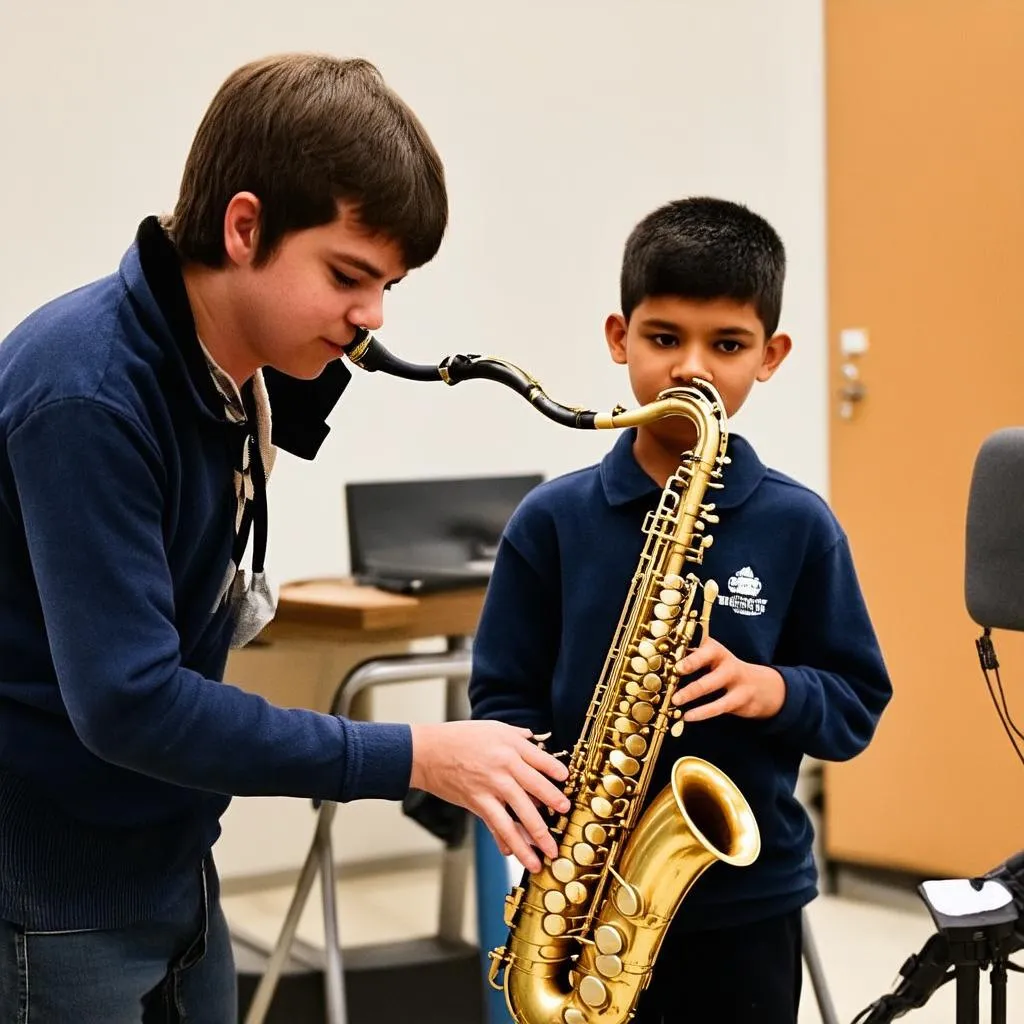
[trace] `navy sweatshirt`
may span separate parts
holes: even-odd
[[[154,218],[148,218],[116,273],[47,304],[18,326],[0,346],[0,916],[35,930],[120,927],[160,912],[190,880],[219,834],[218,820],[233,795],[286,795],[319,799],[400,798],[407,790],[411,768],[411,732],[407,725],[355,723],[312,711],[276,708],[265,699],[221,682],[233,626],[228,604],[216,604],[233,547],[236,504],[232,481],[250,426],[228,423],[197,339],[175,251]],[[316,382],[302,382],[266,371],[276,445],[310,459],[328,432],[324,420],[350,376],[341,363],[333,363]]]
[[[702,565],[687,569],[719,583],[721,593],[710,619],[711,635],[742,660],[778,668],[786,683],[785,705],[773,719],[750,720],[728,715],[686,725],[681,738],[666,737],[647,798],[652,799],[668,783],[671,765],[685,753],[703,757],[730,776],[750,803],[761,833],[762,853],[751,867],[712,864],[681,905],[672,929],[682,931],[738,925],[795,910],[817,894],[811,823],[793,793],[802,756],[842,761],[864,750],[891,695],[891,686],[857,581],[846,537],[823,500],[790,478],[765,468],[748,442],[733,434],[722,489],[712,494],[720,519]],[[547,750],[572,750],[578,739],[646,539],[641,529],[646,513],[656,507],[662,490],[638,465],[631,449],[636,433],[626,430],[600,464],[547,482],[529,494],[510,521],[501,542],[475,642],[470,694],[474,717],[498,719],[552,734]]]

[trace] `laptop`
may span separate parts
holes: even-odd
[[[398,593],[419,594],[487,585],[501,535],[511,515],[526,495],[545,479],[539,473],[523,475],[349,483],[345,488],[351,570],[356,581]]]

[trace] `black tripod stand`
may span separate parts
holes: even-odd
[[[1010,889],[990,876],[997,875],[1013,884],[1014,899],[1004,906],[967,913],[950,914],[933,902],[939,895],[936,890],[929,891],[929,883],[920,886],[919,891],[937,927],[936,933],[931,936],[919,952],[911,956],[900,969],[901,980],[892,992],[881,997],[859,1014],[853,1024],[887,1024],[926,1004],[935,991],[950,981],[956,981],[956,1024],[980,1024],[980,975],[983,970],[991,970],[991,1024],[1007,1024],[1007,970],[1023,970],[1008,960],[1010,954],[1021,949],[1020,908],[1016,898],[1017,878],[1022,862],[1020,853],[1005,865],[993,871],[987,879],[957,880],[969,906],[971,893],[978,894],[977,905],[984,906],[981,895],[987,881],[998,886],[997,893],[1010,894]]]
[[[980,1024],[980,975],[983,970],[991,970],[991,1024],[1006,1024],[1007,1016],[1006,982],[1008,969],[1018,969],[1007,960],[1014,947],[1014,934],[1018,916],[1016,908],[1012,900],[1000,908],[963,916],[951,916],[938,909],[931,900],[926,885],[918,887],[940,934],[948,943],[948,962],[957,987],[956,1024]],[[981,879],[969,883],[977,890],[981,889]]]

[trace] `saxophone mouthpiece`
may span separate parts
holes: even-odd
[[[352,341],[346,345],[342,346],[343,350],[348,358],[357,365],[360,365],[359,360],[369,346],[372,339],[372,337],[367,329],[360,327],[356,329],[355,335]]]

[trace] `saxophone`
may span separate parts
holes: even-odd
[[[728,464],[726,418],[718,393],[706,381],[664,390],[653,403],[634,409],[599,413],[554,403],[536,380],[505,360],[476,356],[451,356],[437,366],[413,365],[395,357],[370,335],[362,331],[348,348],[349,358],[359,366],[417,380],[491,379],[511,387],[557,423],[583,429],[630,427],[671,415],[686,416],[696,426],[697,440],[663,490],[658,508],[645,519],[646,542],[580,735],[571,756],[565,789],[571,807],[551,828],[559,846],[558,856],[531,876],[528,871],[505,899],[506,944],[491,953],[490,984],[502,990],[516,1024],[616,1024],[630,1020],[650,976],[670,921],[693,884],[716,861],[747,867],[760,854],[760,833],[745,797],[725,774],[703,759],[685,755],[674,762],[670,783],[648,803],[646,793],[667,731],[678,737],[683,728],[682,711],[670,703],[680,681],[675,665],[707,635],[718,586],[685,569],[700,564],[713,539],[706,527],[718,521],[707,493],[721,487],[722,469]]]

